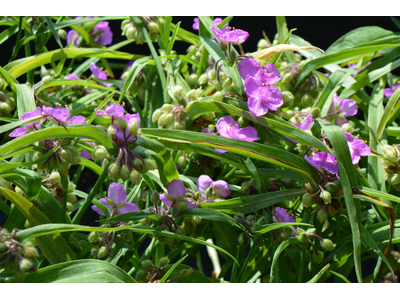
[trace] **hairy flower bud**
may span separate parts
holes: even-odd
[[[120,169],[117,163],[112,163],[114,164],[111,164],[108,171],[110,179],[111,180],[115,181],[116,180],[119,178],[120,178],[119,171],[120,173]]]
[[[317,213],[317,217],[318,221],[322,224],[323,223],[327,220],[327,213],[325,209],[320,209]]]
[[[209,79],[207,74],[202,74],[198,79],[197,84],[198,82],[198,85],[202,86],[206,84],[207,83]]]
[[[153,266],[153,262],[150,260],[144,260],[143,262],[142,260],[141,266],[146,269],[148,269],[152,267]]]
[[[129,165],[125,165],[127,164],[123,165],[120,169],[120,173],[119,174],[123,181],[125,181],[129,178],[131,170],[130,169]]]
[[[77,200],[76,195],[72,193],[67,193],[67,201],[71,203],[75,203]]]
[[[222,92],[219,91],[217,92],[213,95],[212,100],[215,101],[219,102],[223,100],[224,96]]]
[[[320,194],[320,198],[324,200],[323,201],[326,203],[324,204],[330,204],[331,202],[331,195],[328,191],[324,190],[322,190]]]
[[[209,80],[212,81],[216,80],[217,76],[217,72],[213,69],[214,70],[209,71],[207,75],[208,75]]]
[[[61,177],[59,172],[55,171],[54,171],[50,174],[49,178],[51,182],[56,184],[60,182],[61,181]]]
[[[353,133],[354,131],[354,130],[353,126],[349,123],[346,123],[341,126],[342,130],[347,132],[348,133]]]
[[[306,207],[310,207],[314,204],[314,200],[310,194],[309,193],[305,193],[302,197],[302,204]]]
[[[220,81],[218,81],[214,83],[215,90],[220,91],[223,89],[222,84]]]
[[[22,259],[19,264],[19,268],[23,271],[28,273],[36,271],[36,266],[28,259]]]
[[[155,22],[149,22],[147,25],[149,29],[150,32],[158,34],[159,32],[159,27],[157,23]]]
[[[132,183],[134,183],[136,185],[140,184],[141,178],[140,174],[137,170],[133,169],[132,170],[130,173],[130,176],[129,176]]]
[[[332,252],[334,250],[334,246],[332,241],[328,239],[323,239],[320,243],[321,247],[325,250]]]
[[[224,79],[222,83],[223,88],[227,88],[227,87],[231,86],[232,82],[232,79],[229,77],[228,77]]]
[[[153,123],[157,121],[158,121],[158,120],[163,113],[164,112],[159,109],[156,109],[153,114],[152,117],[152,121]]]
[[[98,232],[94,231],[90,233],[88,237],[89,242],[92,243],[96,243],[98,241],[99,237],[99,236]]]
[[[317,252],[319,253],[315,253],[314,251],[313,255],[313,259],[315,263],[320,264],[323,260],[324,256],[323,252],[319,251]]]
[[[109,248],[105,246],[102,246],[99,250],[97,256],[99,258],[104,258],[108,256],[110,251],[109,252]]]
[[[162,267],[166,267],[164,266],[168,265],[169,261],[169,258],[167,257],[163,257],[161,258],[160,258],[159,262],[159,266]]]
[[[28,242],[32,245],[28,247],[26,242],[24,250],[25,256],[25,257],[29,259],[34,258],[40,257],[36,249],[31,242]]]
[[[146,170],[155,170],[156,168],[156,166],[152,160],[148,159],[144,159],[144,167],[148,169]]]

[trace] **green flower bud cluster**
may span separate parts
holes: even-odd
[[[15,235],[16,231],[15,229],[11,234],[4,228],[0,230],[0,269],[4,269],[5,273],[13,276],[17,282],[23,282],[26,273],[36,272],[36,265],[30,260],[40,257],[35,247],[32,242],[28,241],[23,245],[19,244],[18,237]]]
[[[43,184],[49,191],[59,202],[61,205],[63,202],[63,198],[64,192],[63,187],[61,181],[61,176],[59,172],[55,169],[48,175],[46,175],[43,181]],[[67,199],[67,209],[71,211],[74,210],[73,205],[71,205],[77,201],[76,195],[73,192],[74,188],[75,190],[76,185],[71,182],[68,177]]]
[[[395,189],[400,190],[400,155],[399,157],[400,149],[400,145],[397,144],[392,146],[388,145],[381,145],[382,152],[385,159],[380,163],[386,167],[384,168],[385,174],[384,179],[390,183]]]
[[[186,117],[185,110],[186,110],[185,106],[177,104],[165,104],[159,109],[155,110],[152,116],[152,122],[158,122],[158,126],[165,126],[169,129],[178,129],[182,130],[186,129]]]
[[[13,97],[10,97],[5,94],[6,93],[0,92],[0,117],[4,117],[5,116],[11,112],[15,110],[15,101]]]
[[[148,17],[142,16],[144,17],[139,17],[142,22],[141,24],[136,24],[129,18],[122,21],[121,26],[122,31],[121,35],[126,36],[128,40],[134,40],[137,44],[141,45],[146,41],[142,26],[146,26],[146,29],[152,42],[155,42],[158,34],[159,34],[160,26],[165,27],[165,20],[161,17]]]

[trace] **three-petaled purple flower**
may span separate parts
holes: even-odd
[[[367,156],[370,154],[371,150],[369,146],[365,144],[363,140],[359,139],[358,137],[354,138],[355,137],[351,134],[346,132],[344,132],[349,148],[353,164],[357,164],[359,161],[361,157]]]
[[[338,95],[335,92],[332,103],[329,110],[331,114],[342,114],[344,118],[345,117],[353,116],[357,114],[358,110],[356,101],[355,101],[351,99],[339,99]],[[337,118],[335,123],[339,126],[349,122],[346,119],[342,120],[341,118]]]
[[[329,153],[323,152],[322,151],[313,154],[313,157],[309,156],[305,156],[306,161],[314,167],[320,169],[318,168],[322,168],[329,172],[333,174],[337,174],[338,172],[338,167],[335,156]]]
[[[291,223],[296,221],[294,217],[289,214],[285,209],[281,207],[277,207],[275,210],[275,214],[273,217],[274,222],[281,223]]]
[[[249,37],[249,33],[240,29],[233,29],[233,30],[229,27],[224,28],[224,30],[222,30],[218,29],[213,26],[211,26],[212,31],[213,31],[217,38],[227,43],[236,44],[244,42]]]
[[[94,41],[104,46],[111,45],[112,41],[113,34],[110,27],[109,26],[109,22],[105,21],[101,21],[93,27],[92,31],[90,32],[90,36],[94,37]],[[77,46],[78,46],[79,42],[79,34],[74,30],[70,30],[67,35],[67,44],[71,43]],[[75,18],[77,19],[82,18],[79,16]],[[91,23],[92,22],[88,22],[87,24]]]
[[[302,121],[300,124],[292,123],[294,125],[303,130],[309,130],[311,128],[313,121],[313,116],[312,114],[308,114]]]
[[[201,194],[206,195],[207,189],[212,188],[219,195],[223,197],[228,197],[231,193],[229,186],[229,185],[226,181],[222,180],[218,180],[214,182],[213,181],[208,175],[200,175],[196,182],[196,185],[198,189]]]
[[[123,105],[118,104],[114,103],[109,103],[105,110],[97,109],[96,114],[96,116],[101,117],[106,119],[110,119],[119,118],[124,116],[124,109]]]
[[[192,26],[193,29],[195,30],[199,30],[199,20],[196,16],[196,18],[194,18],[194,22]],[[213,21],[216,26],[217,26],[222,22],[222,18],[215,18]],[[222,31],[226,31],[228,26],[230,25],[228,23],[224,25],[221,29]]]
[[[56,107],[57,108],[43,106],[43,115],[48,115],[47,119],[53,122],[55,122],[59,124],[84,124],[85,122],[85,117],[81,116],[75,116],[71,118],[70,117],[70,112],[68,108]]]
[[[392,88],[386,88],[382,91],[384,91],[384,96],[388,98],[390,98],[397,89],[400,88],[400,84],[394,84]]]
[[[250,126],[244,128],[240,128],[237,122],[233,120],[232,116],[226,116],[219,119],[216,126],[217,131],[220,135],[224,137],[237,139],[251,142],[259,139],[256,129]],[[228,152],[224,150],[216,149],[217,152],[223,153]]]
[[[244,81],[244,87],[248,100],[248,107],[253,116],[258,117],[266,114],[270,110],[276,111],[283,103],[282,94],[279,88],[269,85],[277,83],[280,79],[280,74],[275,65],[271,64],[260,67],[259,63],[255,59],[247,58],[242,60],[238,65],[239,73]]]
[[[23,135],[30,131],[37,130],[40,125],[44,122],[46,118],[43,118],[38,120],[24,124],[22,128],[17,128],[12,131],[9,135],[11,137],[18,137]],[[25,113],[21,116],[21,120],[29,119],[35,117],[44,115],[43,114],[42,109],[38,106],[34,111]]]
[[[115,183],[111,183],[109,187],[108,192],[107,198],[102,198],[98,201],[100,202],[109,209],[111,210],[113,216],[115,214],[119,215],[130,212],[138,211],[139,209],[137,205],[133,203],[127,202],[126,201],[127,194],[124,188],[121,184]],[[100,215],[105,215],[95,204],[91,208]]]
[[[97,67],[95,63],[91,62],[90,65],[90,70],[95,78],[96,78],[104,80],[108,79],[108,76],[106,72],[101,70],[101,68]],[[107,87],[111,86],[112,84],[113,83],[101,82],[101,84]]]
[[[186,188],[182,180],[174,179],[168,184],[167,189],[167,194],[164,193],[160,194],[160,200],[168,207],[170,207],[180,201],[182,201],[182,199],[188,203],[188,209],[195,208],[195,205],[187,199],[183,199],[184,196],[186,191]]]

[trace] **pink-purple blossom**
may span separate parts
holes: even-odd
[[[233,31],[230,27],[226,27],[226,30],[222,30],[218,29],[213,26],[209,27],[211,28],[217,38],[227,43],[237,44],[243,42],[249,37],[249,33],[240,29],[233,29]]]
[[[47,119],[53,122],[55,122],[59,124],[84,124],[85,122],[85,117],[81,116],[75,116],[71,118],[70,117],[70,112],[68,108],[56,107],[57,108],[43,106],[43,115],[47,115]]]
[[[265,115],[269,110],[276,111],[283,103],[282,94],[278,87],[265,85],[259,80],[253,77],[247,77],[244,86],[246,94],[248,98],[247,104],[249,109],[253,116],[257,117]]]
[[[38,120],[24,124],[23,127],[14,129],[9,135],[11,137],[18,137],[23,135],[31,131],[36,130],[37,130],[40,125],[44,122],[46,118],[43,118]],[[24,113],[21,117],[21,120],[29,119],[35,117],[44,115],[43,114],[42,108],[38,107],[33,111]]]
[[[100,204],[101,203],[113,212],[119,215],[130,212],[138,211],[139,209],[137,205],[133,203],[127,202],[126,201],[127,194],[124,188],[121,184],[115,183],[111,183],[109,187],[107,196],[108,200],[104,198],[99,199]],[[92,208],[95,211],[100,215],[105,215],[96,205],[93,205]],[[108,204],[111,203],[112,205]]]
[[[238,64],[239,73],[243,80],[246,80],[247,77],[253,77],[261,81],[261,82],[269,85],[277,83],[281,78],[280,73],[277,68],[274,64],[263,65],[262,68],[257,61],[251,58],[247,58],[241,60]]]
[[[289,214],[285,209],[281,207],[277,207],[275,210],[275,215],[273,216],[273,220],[278,223],[291,223],[296,221],[294,217]]]
[[[185,196],[186,188],[182,180],[174,179],[168,184],[167,189],[167,194],[164,193],[160,194],[160,199],[167,207],[171,207],[176,200],[177,198],[181,198]],[[187,199],[183,199],[188,203],[188,208],[195,208],[195,205]]]
[[[394,84],[392,88],[386,88],[382,91],[384,91],[384,96],[388,98],[390,98],[393,94],[400,86],[400,84]]]
[[[338,167],[335,156],[329,153],[324,152],[320,151],[322,152],[317,152],[313,154],[313,157],[306,155],[305,157],[306,161],[314,167],[320,169],[318,168],[322,168],[329,172],[329,173],[336,174],[338,173]]]
[[[255,128],[250,126],[244,128],[240,128],[237,122],[233,120],[232,116],[226,116],[219,119],[216,126],[217,131],[220,135],[224,137],[237,139],[251,142],[260,139],[257,132]],[[228,152],[224,150],[216,149],[218,152],[223,153]]]
[[[356,101],[355,101],[351,99],[339,99],[338,95],[335,93],[334,97],[333,95],[333,100],[329,110],[331,114],[341,114],[345,117],[353,116],[357,114],[358,110]],[[338,118],[336,119],[336,123],[339,127],[340,126],[348,122],[347,120],[342,120]]]
[[[106,119],[110,119],[122,117],[124,116],[124,109],[123,105],[111,102],[112,103],[109,103],[105,110],[97,109],[96,114],[97,117],[101,117]]]
[[[104,80],[108,79],[108,76],[106,72],[101,70],[99,67],[97,67],[95,63],[91,62],[90,65],[90,70],[95,78],[101,79]],[[107,87],[111,86],[112,84],[113,83],[101,82],[101,84]]]
[[[109,26],[109,22],[105,21],[102,21],[97,24],[94,27],[90,35],[94,37],[94,41],[104,46],[106,46],[112,44],[113,33],[112,32],[110,27]]]
[[[309,130],[311,128],[313,121],[313,116],[312,114],[308,114],[302,121],[300,124],[292,123],[294,125],[303,130]]]
[[[199,20],[196,16],[196,18],[194,18],[194,22],[192,26],[193,29],[195,30],[199,30]],[[222,22],[222,18],[215,18],[213,21],[216,26],[217,26]],[[221,29],[221,30],[225,31],[229,25],[228,23],[224,25]]]
[[[349,148],[353,164],[357,164],[359,161],[361,157],[367,156],[370,154],[371,150],[369,146],[365,144],[363,140],[358,138],[359,137],[353,138],[355,137],[351,134],[346,132],[344,132]]]
[[[196,182],[196,185],[198,189],[201,194],[206,195],[206,193],[207,189],[212,188],[217,192],[219,196],[225,197],[229,196],[231,193],[229,186],[229,185],[226,181],[222,180],[218,180],[214,182],[213,181],[208,175],[200,175]]]

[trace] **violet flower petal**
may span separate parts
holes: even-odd
[[[200,193],[204,195],[205,195],[205,192],[213,183],[212,179],[207,175],[202,175],[200,176],[199,176],[196,182],[196,186]]]
[[[168,195],[174,198],[176,198],[183,197],[186,191],[186,188],[182,180],[174,179],[169,183],[167,187]]]
[[[274,216],[277,221],[281,223],[289,223],[294,222],[296,221],[294,217],[289,214],[284,208],[278,207],[275,210],[275,214]]]
[[[108,190],[108,198],[112,200],[115,203],[122,203],[126,201],[126,196],[127,198],[126,192],[124,188],[121,184],[115,183],[111,183]]]
[[[213,183],[213,188],[215,189],[217,193],[223,197],[226,197],[230,195],[231,193],[229,186],[229,185],[226,181],[222,180],[219,180]]]
[[[245,58],[247,59],[243,59],[238,63],[238,67],[239,73],[243,80],[246,80],[247,77],[255,77],[259,70],[260,70],[260,66],[258,62],[255,60],[251,58]]]
[[[126,202],[124,207],[122,208],[118,208],[118,212],[117,215],[120,215],[126,213],[137,211],[139,211],[139,209],[137,205],[133,203],[129,202]]]

